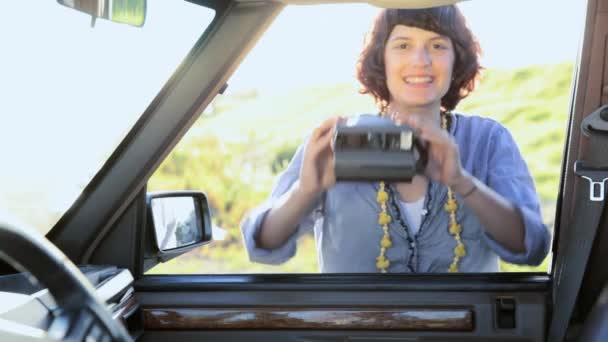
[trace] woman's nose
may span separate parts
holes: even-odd
[[[413,53],[412,59],[412,63],[416,66],[429,66],[431,63],[431,58],[429,53],[426,48],[418,48],[420,49],[416,49]]]

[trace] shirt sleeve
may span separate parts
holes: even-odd
[[[285,171],[280,174],[274,184],[270,196],[263,203],[249,212],[244,218],[241,223],[241,230],[245,246],[247,250],[250,261],[260,263],[277,265],[286,262],[296,254],[296,244],[298,237],[308,232],[313,228],[316,221],[322,217],[322,203],[321,198],[318,199],[310,213],[304,217],[298,224],[295,231],[282,246],[274,249],[265,249],[258,246],[256,242],[256,238],[266,215],[274,206],[284,194],[292,190],[294,184],[299,178],[300,168],[306,144],[306,142],[299,146],[294,156]]]
[[[510,202],[519,212],[523,220],[525,233],[525,251],[521,253],[514,253],[497,242],[487,233],[483,233],[491,248],[504,260],[510,263],[519,264],[540,265],[549,251],[551,237],[549,231],[543,222],[540,205],[533,180],[526,163],[521,155],[516,143],[506,128],[500,126],[490,143],[494,146],[489,157],[488,181],[487,185]]]

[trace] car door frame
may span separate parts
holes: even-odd
[[[575,213],[577,208],[587,202],[592,206],[589,182],[575,173],[575,162],[585,163],[587,167],[604,167],[608,172],[608,154],[602,153],[597,141],[584,126],[584,121],[601,107],[608,104],[608,0],[588,0],[585,15],[585,25],[575,68],[571,95],[569,120],[567,128],[566,147],[564,153],[556,217],[556,226],[552,250],[554,254],[552,262],[552,305],[555,310],[563,310],[563,296],[571,296],[575,299],[569,326],[567,337],[577,334],[608,281],[608,271],[605,266],[605,261],[608,256],[608,252],[605,248],[608,244],[608,220],[605,193],[601,211],[599,222],[589,222]],[[583,266],[585,270],[580,287],[569,288],[568,281],[561,280],[573,276],[568,268],[568,258],[577,252],[590,252],[587,262]],[[598,227],[584,227],[598,229],[589,250],[587,246],[582,245],[576,238],[581,226],[590,224]],[[556,321],[554,316],[551,324],[565,324]],[[593,134],[606,134],[606,132],[597,132]]]

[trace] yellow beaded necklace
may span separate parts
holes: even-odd
[[[382,273],[386,273],[390,265],[390,261],[386,258],[385,253],[392,245],[391,237],[388,231],[389,227],[388,225],[392,219],[390,215],[387,211],[387,203],[389,196],[386,190],[386,184],[382,181],[379,188],[376,199],[379,204],[381,209],[378,218],[378,222],[383,230],[384,234],[380,242],[380,254],[376,259],[376,266]],[[449,225],[449,233],[453,236],[457,243],[454,249],[454,256],[451,264],[447,271],[451,273],[459,271],[459,262],[466,254],[466,248],[461,238],[462,227],[457,221],[456,216],[456,212],[458,208],[458,204],[454,198],[452,190],[448,187],[448,198],[444,206],[444,210],[448,211],[450,220]],[[447,129],[447,115],[442,115],[441,122],[442,129]]]

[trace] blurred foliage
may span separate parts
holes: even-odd
[[[326,117],[337,115],[351,115],[377,112],[371,98],[357,94],[357,86],[346,84],[339,85],[300,89],[284,94],[263,94],[256,90],[217,97],[157,170],[148,183],[148,191],[165,190],[200,190],[207,194],[212,209],[213,223],[227,232],[224,240],[212,242],[187,254],[155,267],[149,272],[161,274],[192,273],[318,273],[315,247],[312,235],[305,235],[299,240],[297,255],[284,265],[272,266],[249,262],[238,225],[247,211],[264,201],[272,186],[275,176],[284,169],[306,134]],[[456,111],[495,118],[509,128],[530,167],[542,202],[544,219],[548,226],[553,226],[570,97],[570,88],[573,71],[570,62],[554,65],[532,66],[515,70],[486,70],[478,89],[460,104]],[[501,271],[547,271],[550,260],[549,256],[540,267],[519,266],[501,263]]]

